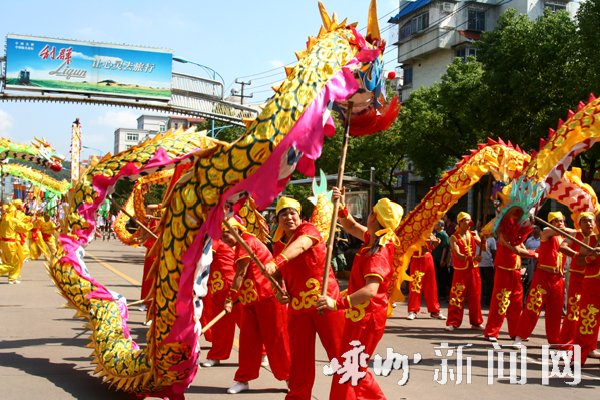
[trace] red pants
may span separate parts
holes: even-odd
[[[564,302],[564,278],[560,273],[554,274],[538,267],[534,273],[525,307],[520,317],[516,335],[526,340],[530,336],[537,323],[542,308],[545,308],[545,324],[547,339],[550,344],[560,344],[560,331],[562,316],[562,310]]]
[[[341,355],[354,348],[349,343],[357,339],[365,348],[364,353],[369,354],[369,359],[373,357],[376,347],[384,333],[385,325],[387,317],[387,310],[383,309],[371,313],[367,313],[361,321],[354,322],[346,318],[340,354],[336,357],[342,366],[345,359]],[[387,399],[372,375],[370,371],[360,366],[359,370],[366,373],[365,377],[358,381],[357,386],[351,386],[351,380],[342,384],[338,383],[341,376],[337,374],[333,377],[330,395],[330,400],[377,399]]]
[[[289,391],[285,399],[311,399],[311,394],[315,378],[315,344],[317,332],[330,361],[339,354],[345,320],[343,311],[327,311],[321,314],[314,308],[306,312],[288,314],[288,328],[291,357],[291,362],[288,387]]]
[[[240,330],[239,366],[235,374],[234,380],[238,382],[247,382],[258,377],[261,364],[263,343],[269,360],[270,367],[277,380],[289,380],[290,358],[289,342],[287,328],[287,312],[285,306],[280,304],[273,296],[253,303],[243,306]]]
[[[495,269],[494,285],[487,323],[483,334],[487,337],[498,337],[499,333],[506,316],[508,324],[509,335],[513,338],[517,336],[517,328],[519,323],[519,319],[523,306],[523,291],[520,272],[519,270],[507,270],[500,268]]]
[[[580,300],[582,294],[584,279],[584,275],[580,273],[576,273],[570,272],[569,283],[567,297],[567,314],[564,318],[560,333],[560,344],[566,344],[573,343],[576,335],[578,320],[579,320]]]
[[[424,295],[429,313],[440,313],[440,307],[438,297],[434,263],[430,253],[428,253],[423,256],[418,258],[413,257],[410,264],[410,276],[414,279],[410,283],[409,287],[408,312],[418,313],[420,309],[422,293]]]
[[[469,312],[469,318],[471,325],[479,326],[483,323],[483,319],[481,309],[481,280],[479,272],[479,268],[469,268],[465,270],[456,270],[454,271],[449,303],[448,310],[448,316],[446,325],[458,328],[462,323],[464,311],[465,300],[468,300]]]
[[[584,278],[583,291],[579,306],[579,319],[574,343],[581,346],[581,363],[584,364],[590,352],[596,349],[597,345],[600,325],[598,321],[600,310],[600,278]]]
[[[241,325],[241,310],[243,306],[240,304],[235,304],[231,313],[225,315],[205,333],[211,333],[211,338],[212,346],[208,353],[206,358],[210,360],[227,360],[230,356],[233,344],[236,324],[239,326]],[[205,302],[205,308],[202,315],[203,325],[209,322],[223,310],[223,305],[228,294],[228,290],[221,290],[208,296],[210,298],[209,303]]]

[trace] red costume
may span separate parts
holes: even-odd
[[[208,295],[203,299],[204,305],[202,316],[203,325],[209,322],[223,310],[223,305],[229,292],[233,278],[235,274],[234,259],[235,254],[232,248],[219,240],[215,240],[212,247],[213,253],[213,260],[210,267],[210,275],[208,281]],[[241,307],[234,306],[231,313],[226,314],[210,329],[204,334],[211,332],[212,341],[212,346],[207,355],[207,360],[225,360],[229,358],[233,344],[236,324],[240,326]]]
[[[579,319],[580,307],[580,300],[583,292],[583,288],[585,272],[585,266],[577,257],[573,257],[569,269],[569,282],[567,296],[567,313],[563,320],[560,332],[560,338],[559,343],[564,344],[573,343],[575,338]],[[587,244],[590,244],[590,236],[584,236],[581,232],[577,232],[575,238]],[[578,243],[574,242],[568,245],[574,251],[579,252],[581,247]]]
[[[531,334],[537,323],[541,310],[545,306],[545,324],[547,339],[550,344],[560,344],[560,330],[564,297],[564,259],[559,250],[562,239],[560,236],[552,236],[546,240],[542,240],[538,250],[539,256],[537,266],[530,285],[530,289],[525,307],[520,317],[516,336],[526,340]]]
[[[241,314],[239,357],[239,366],[235,374],[234,380],[238,382],[247,382],[258,377],[261,364],[263,344],[267,354],[272,372],[277,380],[289,380],[290,357],[289,342],[287,328],[287,316],[285,307],[276,300],[270,283],[249,256],[242,246],[237,244],[235,254],[236,263],[242,260],[250,259],[250,263],[239,291],[239,299],[243,306]],[[273,258],[267,247],[256,237],[248,233],[243,233],[242,237],[263,265],[267,263]]]
[[[330,360],[339,354],[344,322],[343,310],[318,312],[315,306],[318,297],[321,293],[326,255],[326,247],[320,234],[313,224],[305,222],[298,226],[287,243],[280,241],[274,242],[274,254],[279,255],[287,245],[302,236],[307,236],[317,242],[312,247],[285,263],[280,269],[290,301],[288,305],[288,330],[291,355],[290,377],[288,386],[289,391],[285,399],[310,399],[315,377],[315,342],[317,332]],[[335,299],[339,298],[339,287],[332,270],[329,269],[327,296]]]
[[[488,338],[497,338],[506,316],[508,324],[509,335],[514,339],[517,335],[517,329],[523,306],[523,290],[521,278],[521,257],[505,244],[504,240],[498,240],[497,251],[494,261],[495,272],[494,279],[494,284],[488,317],[484,332],[484,336]],[[500,233],[505,241],[509,241],[512,246],[520,246],[532,229],[530,226],[524,227],[519,226],[517,220],[505,216],[500,225]]]
[[[457,329],[462,324],[465,302],[467,299],[469,308],[469,319],[472,326],[479,326],[483,323],[483,319],[481,309],[481,280],[477,261],[473,259],[476,247],[475,237],[470,231],[466,231],[467,240],[463,240],[456,231],[453,235],[461,253],[468,258],[462,259],[452,251],[452,260],[454,268],[453,278],[448,309],[448,315],[446,326],[451,326]]]
[[[410,275],[412,279],[409,286],[408,311],[418,314],[420,308],[422,295],[424,295],[429,314],[436,314],[440,313],[440,305],[438,300],[434,261],[430,252],[428,249],[423,249],[412,256],[410,264]]]
[[[394,246],[391,242],[381,248],[373,255],[369,246],[363,245],[355,255],[349,281],[348,296],[365,286],[367,277],[376,277],[381,280],[377,294],[365,303],[353,305],[345,311],[346,322],[344,328],[341,351],[337,358],[341,365],[343,359],[342,355],[353,348],[350,342],[357,340],[365,347],[364,352],[372,357],[378,343],[383,335],[387,318],[388,302],[387,290],[392,276],[394,253]],[[330,399],[338,400],[355,399],[385,399],[386,397],[370,372],[362,366],[359,370],[366,373],[363,379],[359,380],[357,386],[352,386],[349,381],[343,384],[339,383],[340,375],[334,376],[330,395]],[[369,233],[365,233],[364,243],[369,243],[370,239]]]
[[[584,364],[589,354],[597,348],[598,335],[600,326],[598,321],[600,310],[600,258],[591,256],[585,257],[585,274],[582,293],[579,306],[579,318],[574,343],[581,346],[581,363]],[[596,242],[592,247],[598,246]]]

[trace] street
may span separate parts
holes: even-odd
[[[450,399],[483,398],[488,400],[517,398],[570,399],[591,399],[600,383],[600,362],[589,358],[588,364],[582,367],[580,375],[557,377],[550,361],[543,363],[542,348],[545,342],[543,313],[525,352],[506,347],[511,342],[506,332],[506,322],[501,333],[499,344],[505,346],[498,351],[481,337],[481,332],[469,329],[467,314],[461,328],[453,332],[444,331],[444,321],[430,318],[424,306],[415,320],[407,320],[406,304],[398,303],[393,315],[388,321],[385,334],[376,351],[385,359],[396,353],[396,364],[390,362],[390,376],[376,376],[377,380],[389,399]],[[0,331],[0,379],[3,399],[129,399],[133,397],[113,390],[94,375],[87,345],[90,332],[85,329],[83,321],[73,318],[74,310],[63,307],[65,302],[57,293],[44,267],[44,261],[28,261],[24,266],[21,285],[8,285],[6,277],[0,278],[0,304],[2,327]],[[111,289],[125,295],[129,302],[139,299],[144,249],[127,247],[115,240],[107,241],[96,240],[87,247],[86,262],[93,277]],[[233,397],[225,392],[232,383],[237,361],[237,347],[233,348],[231,359],[219,366],[199,369],[194,381],[186,393],[186,399]],[[251,391],[238,395],[245,399],[283,399],[285,383],[276,381],[267,367],[262,367],[260,378],[250,383]],[[327,362],[322,346],[317,343],[316,383],[313,392],[313,399],[327,399],[331,377],[323,375],[323,367]],[[147,327],[143,325],[145,314],[134,306],[130,310],[129,326],[136,341],[143,345]],[[203,362],[210,344],[201,338]],[[519,356],[511,370],[509,352]],[[504,368],[499,368],[499,360],[504,355]],[[511,384],[510,372],[516,373]],[[568,384],[580,378],[576,385]],[[447,343],[446,348],[440,348],[442,343]],[[484,321],[488,312],[484,308]],[[447,305],[443,304],[444,315]],[[456,354],[462,351],[462,358]]]

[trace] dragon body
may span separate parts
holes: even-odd
[[[112,158],[106,157],[87,173],[75,189],[71,204],[68,233],[60,236],[61,249],[58,260],[50,265],[50,273],[61,292],[89,323],[96,374],[118,389],[143,395],[166,396],[172,399],[181,398],[196,374],[198,353],[197,342],[199,327],[194,318],[194,288],[200,277],[206,276],[211,239],[221,235],[221,223],[227,211],[238,211],[246,198],[253,197],[259,210],[269,205],[285,185],[296,168],[310,176],[314,171],[313,160],[319,156],[325,135],[334,135],[334,123],[328,112],[332,104],[356,100],[356,106],[344,117],[358,120],[356,133],[368,134],[387,127],[398,113],[397,101],[386,105],[381,90],[383,83],[381,58],[385,43],[380,39],[374,1],[371,5],[370,23],[366,40],[354,27],[331,17],[319,3],[324,26],[316,38],[310,38],[306,50],[299,53],[296,67],[287,69],[287,78],[278,88],[256,120],[248,123],[246,133],[233,143],[221,142],[184,135],[148,142]],[[150,295],[153,300],[148,309],[148,316],[153,322],[146,336],[147,346],[141,348],[130,338],[125,321],[126,312],[120,308],[116,296],[90,277],[81,256],[82,246],[90,240],[95,225],[94,213],[119,178],[135,179],[183,162],[193,163],[173,187],[167,199],[156,246],[155,283]]]

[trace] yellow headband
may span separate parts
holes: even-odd
[[[383,246],[392,240],[395,244],[398,240],[395,231],[398,227],[403,216],[403,208],[399,205],[386,198],[381,198],[373,208],[373,212],[376,214],[377,222],[384,228],[376,232],[376,236],[382,236],[380,243]]]
[[[555,211],[557,212],[549,212],[547,218],[549,223],[550,223],[556,219],[565,219],[564,215],[559,211]]]
[[[275,212],[276,216],[278,215],[280,211],[287,208],[291,208],[295,210],[300,214],[301,210],[301,206],[299,202],[296,200],[290,197],[283,196],[278,199]]]
[[[595,218],[594,213],[590,212],[582,212],[579,217],[579,221],[580,221],[585,218],[586,219],[591,219],[593,220]]]
[[[245,232],[246,232],[246,228],[243,224],[238,218],[234,217],[230,217],[227,221],[228,223],[232,228],[237,227],[240,231]],[[227,225],[223,225],[223,229],[226,233],[228,230]]]
[[[471,215],[465,212],[460,212],[457,217],[457,223],[459,223],[463,220],[467,218],[471,219]]]

